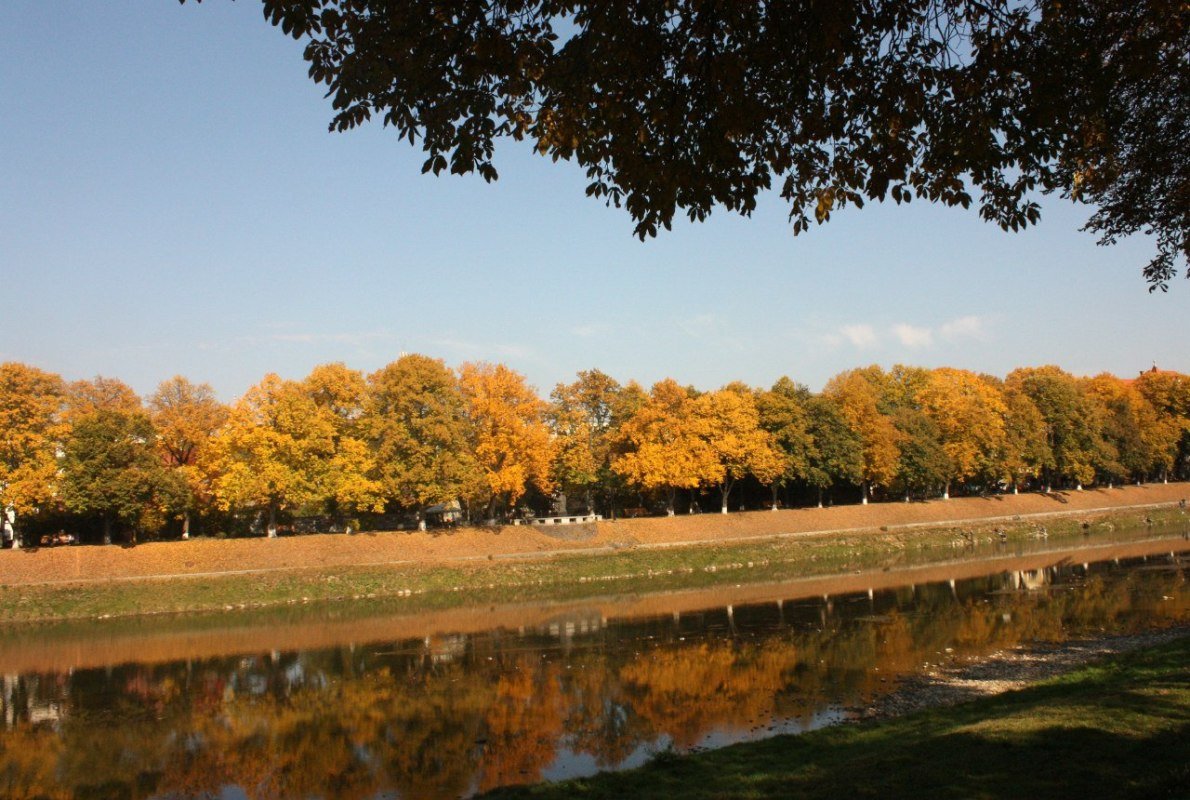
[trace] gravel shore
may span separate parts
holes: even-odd
[[[1175,627],[1136,634],[1112,635],[1056,643],[1038,642],[996,652],[972,662],[960,662],[933,668],[926,672],[903,679],[892,693],[880,696],[850,720],[854,722],[899,716],[927,708],[952,705],[1023,688],[1033,683],[1069,672],[1088,664],[1108,657],[1190,636],[1190,622]]]

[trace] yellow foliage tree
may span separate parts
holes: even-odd
[[[52,498],[57,471],[56,452],[67,430],[62,420],[62,409],[65,387],[59,376],[16,362],[0,363],[0,528],[4,530],[3,538],[11,538],[14,548],[19,548],[21,541],[16,529],[18,515],[31,513],[43,502]]]
[[[117,379],[98,376],[92,379],[73,382],[67,386],[65,416],[66,420],[71,423],[82,417],[104,410],[126,413],[138,413],[144,410],[140,398],[131,387]]]
[[[281,510],[314,503],[325,498],[329,463],[334,456],[336,430],[328,414],[321,413],[316,403],[301,384],[269,374],[233,405],[226,425],[215,440],[216,496],[221,509],[256,508],[267,512],[267,536],[276,537],[276,513]]]
[[[179,472],[189,490],[190,501],[183,513],[182,539],[189,539],[191,523],[191,509],[214,500],[210,472],[201,468],[208,458],[214,436],[227,419],[228,409],[216,399],[213,389],[207,384],[195,384],[180,375],[162,382],[148,403],[158,438],[158,443],[166,464]]]
[[[943,494],[943,498],[949,498],[951,481],[963,481],[980,474],[994,474],[997,460],[1005,445],[1005,420],[1007,409],[1001,390],[989,381],[970,371],[950,368],[939,368],[930,372],[927,379],[917,392],[917,400],[925,414],[936,424],[941,435],[942,447],[950,462],[950,471]]]
[[[460,366],[460,388],[467,405],[467,414],[472,426],[475,456],[485,475],[490,514],[494,514],[498,501],[511,510],[530,483],[546,494],[552,490],[550,471],[554,445],[546,421],[546,405],[527,384],[523,376],[505,366],[482,363],[467,363]]]
[[[888,485],[895,478],[900,454],[899,443],[901,436],[890,418],[881,412],[878,404],[887,386],[879,366],[841,373],[830,380],[824,388],[824,394],[834,400],[851,430],[859,437],[863,445],[863,464],[861,472],[863,504],[867,504],[872,486]]]
[[[324,418],[332,431],[332,453],[327,463],[323,489],[326,501],[338,511],[381,511],[384,505],[380,484],[374,477],[373,452],[366,440],[365,410],[368,388],[363,373],[348,368],[341,362],[316,366],[302,383],[303,388],[313,402],[320,416]]]
[[[578,372],[577,380],[569,384],[558,384],[551,394],[549,420],[555,439],[555,458],[552,472],[559,488],[566,492],[580,491],[585,494],[588,514],[594,509],[593,489],[599,488],[605,497],[614,493],[613,481],[616,476],[610,470],[614,432],[621,419],[620,412],[626,389],[612,378],[599,370]]]
[[[1164,476],[1174,465],[1182,430],[1174,421],[1162,416],[1134,384],[1104,372],[1085,382],[1088,393],[1099,404],[1104,425],[1104,435],[1112,447],[1118,477],[1132,477],[1139,482],[1155,472]]]
[[[701,395],[693,402],[695,414],[703,420],[703,434],[717,462],[721,495],[721,513],[727,514],[730,491],[739,479],[752,475],[764,486],[772,485],[786,470],[786,460],[775,446],[771,435],[761,427],[755,394],[746,386],[740,383],[732,383],[720,390]]]
[[[724,469],[715,450],[710,444],[709,415],[700,411],[695,394],[672,379],[666,379],[654,385],[647,399],[620,428],[620,454],[613,464],[613,469],[631,483],[649,491],[664,491],[667,501],[667,514],[673,515],[677,489],[694,489],[723,482]]]

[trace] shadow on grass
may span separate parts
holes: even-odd
[[[1190,796],[1190,637],[1174,643],[1018,692],[876,724],[837,727],[797,737],[784,736],[689,757],[666,756],[641,769],[566,783],[497,791],[489,798],[886,798],[890,797],[935,798],[1182,798]]]

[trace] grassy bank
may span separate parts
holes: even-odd
[[[1046,520],[1044,534],[1037,521],[971,523],[906,529],[661,548],[627,548],[610,552],[544,557],[357,567],[306,567],[237,574],[0,587],[0,623],[116,617],[151,614],[229,610],[366,599],[406,612],[514,602],[574,600],[598,595],[696,589],[735,584],[782,581],[807,576],[943,562],[980,549],[990,554],[1018,543],[1059,542],[1064,538],[1105,537],[1122,528],[1141,525],[1144,532],[1178,532],[1186,526],[1186,513],[1177,507],[1139,512],[1131,510]]]
[[[1190,791],[1187,744],[1190,733],[1190,637],[1122,657],[1019,691],[946,709],[936,709],[885,722],[830,728],[796,737],[784,736],[689,756],[663,755],[643,768],[564,783],[493,792],[490,800],[570,798],[716,798],[957,797],[988,798],[1187,797]]]

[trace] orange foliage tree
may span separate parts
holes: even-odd
[[[472,427],[473,451],[485,477],[489,515],[494,514],[498,503],[511,510],[531,483],[543,492],[552,491],[550,468],[553,452],[553,442],[545,419],[546,405],[527,384],[523,376],[505,366],[482,363],[466,363],[460,369],[460,387],[467,404],[467,413]]]

